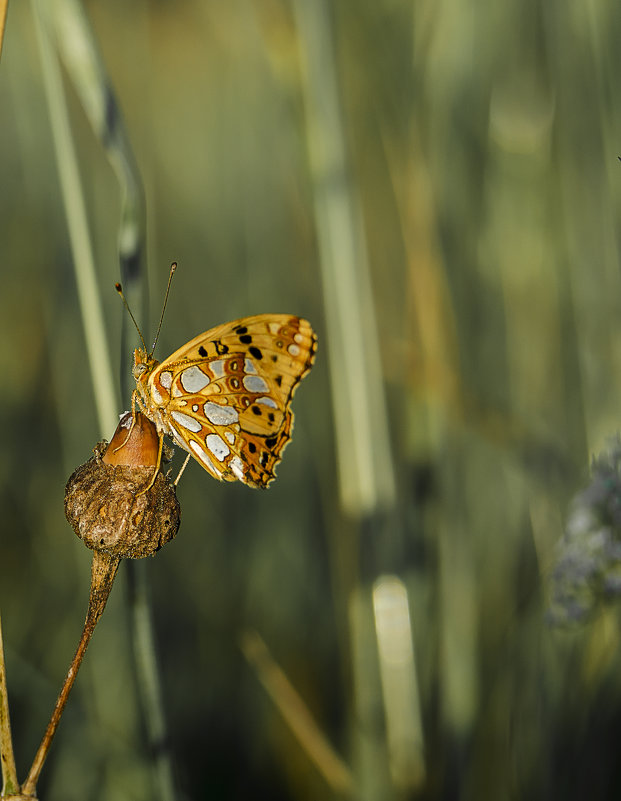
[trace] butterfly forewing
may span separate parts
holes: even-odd
[[[296,387],[312,366],[316,345],[315,334],[306,320],[294,316],[269,314],[245,318],[216,327],[194,338],[161,363],[149,368],[137,383],[142,402],[160,430],[167,433],[212,475],[221,480],[239,480],[253,487],[265,487],[275,476],[274,470],[291,435],[293,415],[289,406]]]

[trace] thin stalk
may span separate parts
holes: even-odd
[[[52,742],[85,653],[95,628],[105,608],[120,561],[120,557],[113,557],[94,551],[91,575],[91,588],[88,609],[81,638],[62,687],[48,725],[25,782],[21,788],[24,795],[35,795],[37,782]]]
[[[155,645],[155,636],[152,619],[148,577],[145,570],[144,560],[127,560],[127,580],[129,591],[129,606],[131,614],[132,638],[139,691],[152,759],[155,793],[154,797],[159,801],[173,801],[176,797],[171,754],[168,744],[167,727],[162,698],[162,683]]]
[[[286,675],[272,657],[264,641],[256,631],[248,630],[241,635],[240,646],[247,661],[255,670],[258,677],[292,732],[306,753],[334,792],[344,797],[351,797],[354,792],[354,780],[350,769],[333,748],[311,714],[307,706]]]
[[[125,126],[123,114],[118,102],[86,10],[81,0],[55,0],[51,5],[55,45],[91,126],[117,177],[120,189],[121,211],[118,240],[121,279],[142,328],[146,331],[146,279],[143,268],[145,233],[144,189]],[[129,354],[129,348],[124,348],[123,354]],[[127,366],[125,358],[122,363],[125,370]]]
[[[19,788],[13,750],[9,712],[8,697],[1,622],[0,617],[0,759],[2,766],[3,787],[2,792],[2,797],[16,793]]]
[[[0,0],[0,57],[1,57],[4,34],[6,23],[7,14],[8,6],[8,0]]]

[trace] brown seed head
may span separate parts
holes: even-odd
[[[94,448],[94,456],[76,470],[68,481],[65,493],[65,514],[75,532],[89,548],[124,558],[137,558],[152,555],[176,535],[180,522],[180,508],[172,482],[159,470],[152,486],[143,492],[152,479],[156,467],[159,441],[155,427],[145,416],[138,412],[130,433],[132,414],[125,415],[120,422],[110,444],[100,443]]]

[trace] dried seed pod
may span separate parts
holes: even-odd
[[[130,412],[122,418],[109,445],[98,443],[91,458],[74,472],[67,484],[65,494],[65,514],[75,532],[89,548],[124,558],[139,558],[152,555],[176,535],[180,522],[180,508],[173,483],[158,469],[155,479],[150,487],[158,459],[159,438],[154,424],[138,411],[133,427]]]

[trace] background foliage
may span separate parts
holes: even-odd
[[[340,792],[294,736],[239,644],[257,631],[343,761],[360,799],[613,798],[619,793],[620,676],[619,617],[610,609],[577,630],[558,631],[545,624],[546,584],[571,497],[587,480],[589,459],[618,428],[621,364],[619,240],[621,107],[617,101],[621,6],[607,0],[537,3],[385,0],[330,3],[325,19],[345,142],[342,172],[321,173],[322,146],[335,141],[311,113],[335,88],[312,83],[307,2],[128,2],[85,3],[144,183],[152,333],[171,260],[180,262],[158,348],[160,358],[210,326],[248,314],[282,310],[309,317],[319,334],[318,362],[296,398],[296,428],[275,483],[266,494],[215,482],[191,464],[179,488],[184,520],[177,539],[146,563],[173,769],[179,798],[331,798]],[[11,4],[0,72],[0,204],[1,495],[0,591],[18,763],[23,774],[38,743],[80,631],[86,604],[90,556],[63,520],[63,486],[102,434],[98,425],[31,6],[18,0]],[[39,789],[44,799],[147,799],[155,794],[130,643],[125,565],[83,667]],[[71,132],[78,156],[117,397],[133,339],[122,351],[117,238],[121,200],[118,182],[68,80]],[[360,212],[356,282],[364,287],[367,265],[373,306],[336,297],[321,240],[321,196],[334,180]],[[355,410],[380,388],[380,406],[370,404],[372,429],[356,428],[348,442],[337,431],[340,378],[353,372]],[[399,617],[384,663],[377,580],[384,575],[393,601],[406,593],[410,619]],[[366,460],[382,463],[377,502],[353,501],[344,488]],[[354,358],[362,334],[343,322],[359,315],[366,324],[362,366]],[[343,243],[335,242],[329,270],[348,262]]]

